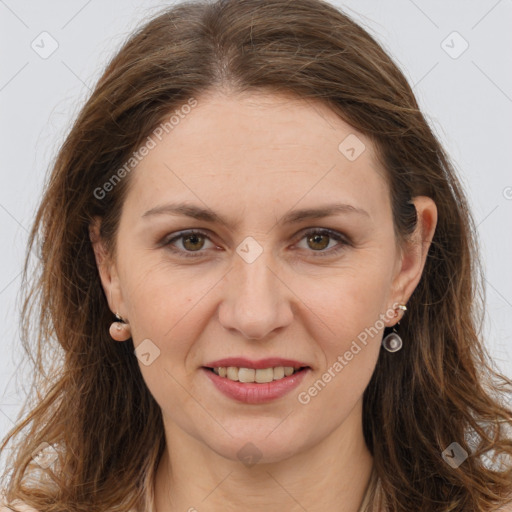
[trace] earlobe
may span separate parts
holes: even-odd
[[[434,235],[437,222],[437,208],[434,202],[430,197],[424,196],[415,196],[413,200],[417,213],[417,224],[414,232],[411,236],[409,241],[404,244],[402,250],[401,267],[399,272],[395,279],[394,286],[396,302],[406,303],[416,288],[421,278],[426,261],[427,255]]]
[[[117,308],[121,301],[121,297],[116,269],[111,257],[106,249],[105,243],[100,234],[101,218],[95,217],[89,226],[89,235],[93,249],[101,283],[111,312],[115,314],[117,320],[111,324],[109,331],[112,338],[117,341],[123,342],[131,337],[131,331],[129,323],[119,315]]]

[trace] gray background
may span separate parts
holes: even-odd
[[[397,0],[383,2],[376,0],[335,2],[378,39],[395,59],[412,84],[421,107],[453,159],[468,194],[478,228],[486,274],[487,298],[485,333],[489,350],[498,368],[512,378],[512,274],[509,269],[512,258],[512,175],[511,171],[512,99],[512,68],[510,61],[512,46],[512,0],[459,0],[455,1]],[[30,377],[26,371],[13,375],[21,360],[18,325],[19,315],[18,292],[27,236],[47,170],[72,121],[110,57],[142,19],[171,2],[112,0],[53,0],[44,2],[33,0],[0,0],[0,155],[0,218],[2,249],[0,256],[0,437],[12,427],[23,398],[23,385]],[[58,46],[50,56],[51,46]]]

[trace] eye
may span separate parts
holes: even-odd
[[[201,250],[205,244],[205,240],[211,241],[206,233],[196,230],[189,230],[178,234],[172,238],[164,242],[164,245],[169,247],[174,252],[179,253],[185,257],[196,257],[201,256],[202,251]],[[173,244],[181,238],[181,246],[183,249],[176,248]],[[200,254],[193,254],[198,253]]]
[[[321,257],[333,255],[344,249],[345,246],[350,245],[350,241],[342,234],[332,230],[323,228],[314,228],[316,229],[311,229],[304,233],[300,241],[305,240],[308,248],[315,252],[315,257]],[[337,241],[338,243],[336,247],[329,246],[331,241]]]
[[[308,252],[314,252],[316,257],[330,256],[344,249],[346,245],[351,245],[347,237],[335,231],[324,228],[316,228],[305,231],[299,241],[306,240],[307,245],[306,249],[313,249]],[[173,252],[185,257],[201,257],[205,251],[202,251],[205,245],[205,241],[211,242],[209,235],[199,230],[189,230],[178,233],[176,236],[164,241],[162,245],[166,246]],[[339,243],[334,248],[329,246],[331,241],[336,241]],[[174,246],[180,240],[181,248]]]

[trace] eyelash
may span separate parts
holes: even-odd
[[[315,228],[305,232],[299,240],[299,242],[305,238],[315,235],[326,235],[330,238],[335,240],[340,243],[336,248],[327,250],[317,251],[310,250],[316,255],[313,257],[323,257],[335,255],[342,251],[347,246],[351,245],[350,241],[346,237],[335,231],[324,228]],[[180,233],[170,239],[164,241],[162,245],[168,247],[172,252],[177,253],[181,256],[195,258],[201,257],[204,251],[189,251],[178,249],[172,246],[172,243],[176,241],[191,235],[199,235],[206,238],[211,241],[210,237],[204,232],[200,230],[187,230]]]

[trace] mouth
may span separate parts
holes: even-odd
[[[251,368],[228,366],[230,367],[211,367],[203,366],[204,369],[213,373],[220,377],[231,381],[243,383],[267,384],[275,381],[279,381],[310,369],[310,366],[291,367],[293,366],[277,366],[257,369]]]
[[[204,366],[200,368],[217,390],[227,397],[241,403],[253,405],[267,404],[275,400],[283,398],[300,385],[312,369],[308,366],[273,366],[265,368],[254,368],[227,366]]]

